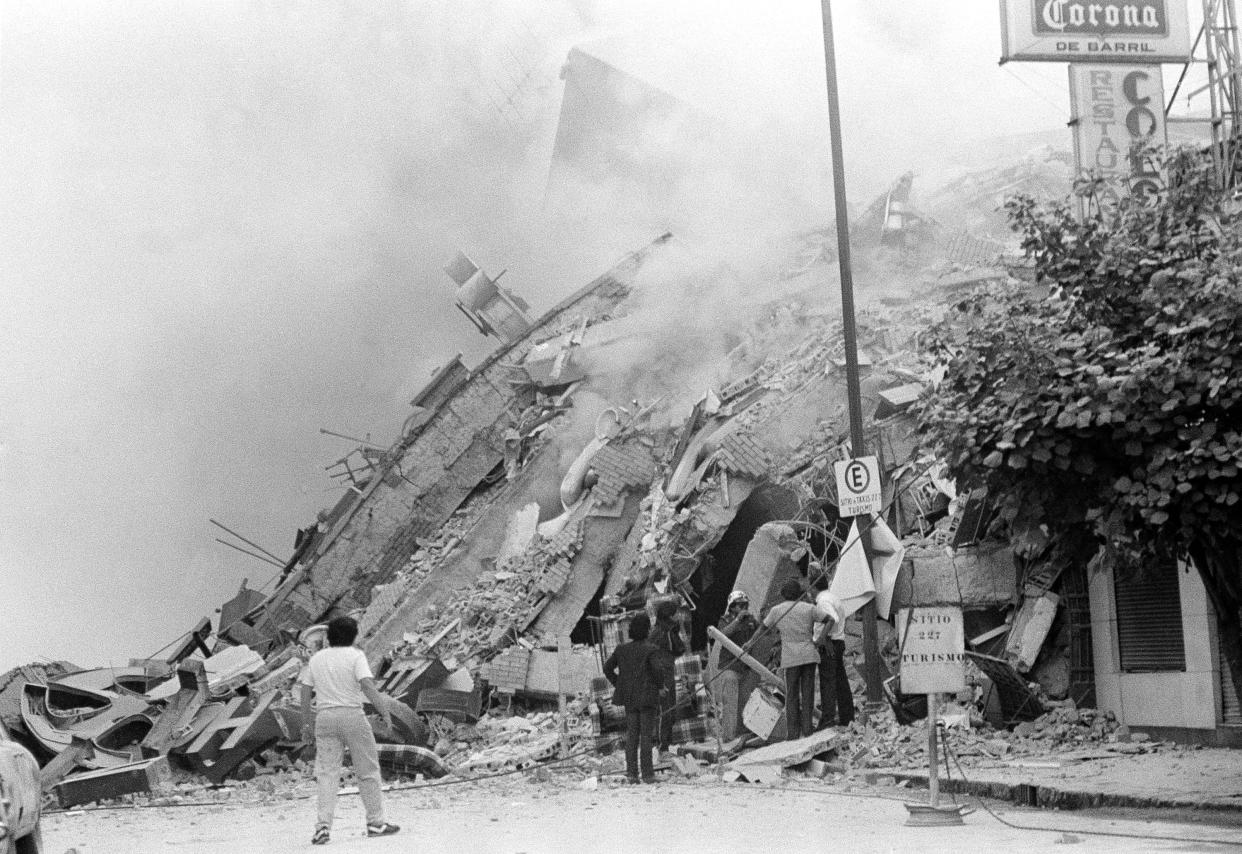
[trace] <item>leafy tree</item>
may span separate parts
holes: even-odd
[[[1099,184],[1084,180],[1075,189],[1090,213],[1079,222],[1065,202],[1041,207],[1027,197],[1008,202],[1009,217],[1034,265],[1037,286],[997,286],[967,296],[926,336],[924,354],[948,368],[943,383],[919,404],[920,427],[961,484],[986,485],[1001,501],[1002,513],[1018,545],[1095,552],[1094,562],[1124,571],[1175,571],[1175,558],[1190,559],[1200,573],[1217,614],[1220,638],[1236,689],[1242,696],[1242,501],[1242,216],[1215,187],[1211,163],[1201,152],[1179,151],[1168,160],[1169,186],[1153,198],[1126,201],[1105,210],[1095,203]]]

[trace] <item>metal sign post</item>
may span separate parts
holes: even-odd
[[[829,122],[842,309],[843,336],[845,348],[847,389],[850,419],[851,454],[858,458],[865,454],[865,438],[863,430],[850,249],[848,210],[846,197],[833,31],[830,0],[821,0]],[[878,639],[876,603],[872,599],[861,610],[867,705],[864,711],[869,714],[883,706],[882,675]],[[867,541],[864,537],[861,544],[865,552]]]
[[[962,806],[939,804],[938,754],[938,725],[940,693],[962,691],[965,686],[964,622],[961,606],[951,607],[919,607],[903,609],[898,613],[897,626],[900,643],[900,685],[902,693],[925,693],[928,700],[928,721],[929,804],[906,802],[909,815],[906,824],[910,826],[942,826],[962,824]]]

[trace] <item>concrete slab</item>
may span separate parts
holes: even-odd
[[[747,773],[744,766],[753,765],[774,765],[781,768],[801,764],[824,752],[833,749],[840,736],[834,731],[825,730],[803,738],[775,743],[743,754],[732,761],[729,766],[743,773]]]

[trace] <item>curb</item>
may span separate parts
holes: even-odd
[[[1022,806],[1067,810],[1114,807],[1210,810],[1242,813],[1242,803],[1155,797],[1094,791],[1077,791],[1030,783],[1009,783],[989,781],[974,781],[953,778],[939,780],[940,792],[952,794],[963,794],[1015,803]],[[915,772],[887,771],[866,773],[865,778],[868,783],[874,784],[886,778],[921,788],[928,788],[928,774]]]

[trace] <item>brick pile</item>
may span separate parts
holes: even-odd
[[[650,445],[641,439],[617,442],[606,445],[592,458],[590,467],[598,477],[598,482],[592,487],[591,495],[600,506],[609,507],[616,503],[627,489],[648,487],[657,472]]]
[[[527,673],[532,652],[519,645],[515,645],[508,648],[482,667],[480,674],[493,688],[503,691],[519,691],[525,686]]]
[[[496,571],[483,573],[472,585],[454,592],[442,607],[425,609],[421,621],[407,633],[407,640],[393,651],[395,655],[422,654],[453,659],[477,673],[484,663],[513,643],[538,615],[551,596],[563,588],[569,576],[570,562],[582,546],[581,524],[574,524],[549,540],[538,538],[521,554],[497,566]],[[427,649],[426,643],[447,629],[447,633],[434,650]]]
[[[745,476],[755,480],[760,480],[766,476],[770,467],[769,454],[749,435],[738,432],[730,435],[722,442],[718,458],[720,467],[729,472]]]

